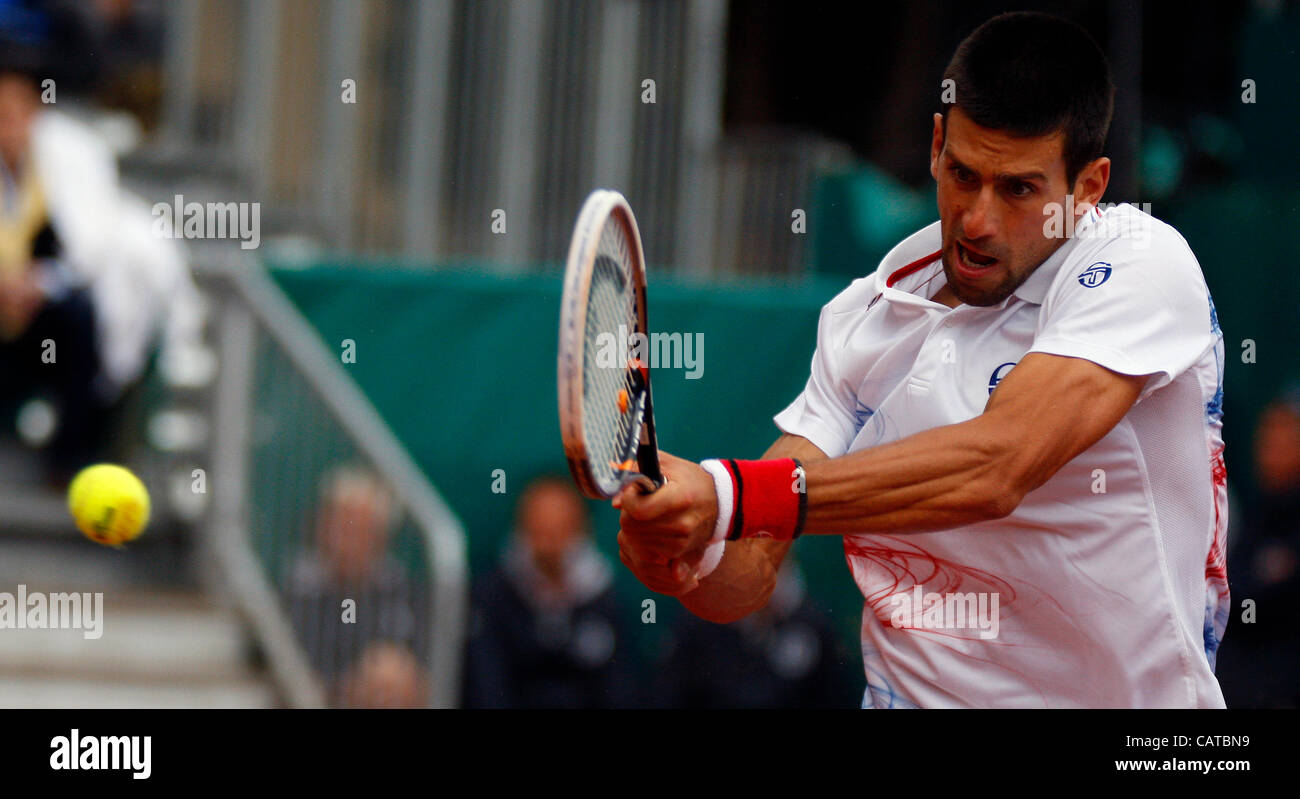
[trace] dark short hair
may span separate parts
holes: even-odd
[[[1101,156],[1113,112],[1114,90],[1108,62],[1093,38],[1079,24],[1040,12],[1014,12],[996,16],[983,23],[961,42],[944,72],[944,80],[953,80],[955,103],[944,102],[945,136],[948,110],[955,104],[977,125],[1022,137],[1034,137],[1064,131],[1063,153],[1067,178],[1071,184],[1085,165]]]

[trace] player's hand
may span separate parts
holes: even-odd
[[[695,589],[699,584],[696,574],[703,553],[702,549],[678,559],[672,560],[640,550],[630,543],[627,533],[620,531],[618,538],[620,560],[645,586],[658,593],[679,597]]]
[[[620,509],[620,539],[640,562],[670,561],[682,558],[690,552],[698,558],[712,537],[717,516],[717,499],[712,476],[696,463],[681,459],[661,451],[659,461],[667,483],[652,493],[643,494],[636,485],[628,484],[612,501],[613,507]]]

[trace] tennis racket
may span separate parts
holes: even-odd
[[[635,482],[648,494],[663,484],[654,425],[648,364],[636,355],[648,356],[648,350],[634,346],[638,334],[648,338],[645,267],[642,245],[634,215],[625,198],[616,191],[596,190],[587,198],[578,217],[568,254],[561,306],[557,370],[560,425],[565,454],[575,482],[584,494],[594,499],[612,499],[628,482]]]

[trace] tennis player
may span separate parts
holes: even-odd
[[[698,464],[663,454],[666,486],[647,496],[630,487],[612,501],[621,510],[620,557],[647,587],[679,598],[692,613],[715,622],[731,622],[764,606],[793,539],[800,535],[842,535],[849,568],[865,599],[862,628],[866,707],[1223,707],[1212,666],[1230,609],[1224,555],[1226,493],[1221,426],[1223,340],[1199,262],[1177,231],[1128,204],[1099,210],[1111,169],[1102,152],[1115,94],[1104,55],[1087,33],[1073,23],[1037,13],[1013,13],[989,19],[959,46],[945,73],[956,93],[932,121],[931,172],[937,183],[939,220],[898,243],[871,275],[858,279],[822,309],[807,387],[774,421],[783,434],[759,461],[714,460]]]

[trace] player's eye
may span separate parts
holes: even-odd
[[[1014,197],[1023,198],[1030,196],[1035,192],[1035,188],[1032,184],[1025,182],[1015,182],[1009,187],[1009,191]]]
[[[970,184],[975,182],[975,176],[973,172],[965,167],[955,165],[950,167],[950,171],[953,175],[957,182],[965,184]]]

